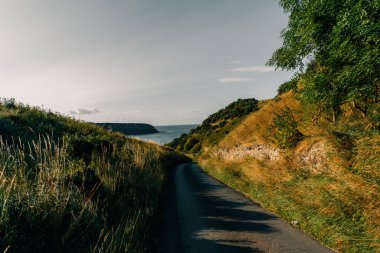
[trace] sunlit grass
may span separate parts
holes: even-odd
[[[290,92],[273,100],[265,101],[257,112],[252,113],[216,145],[203,149],[198,159],[205,170],[212,175],[230,186],[237,189],[276,214],[292,222],[322,243],[340,252],[377,252],[380,248],[380,142],[378,129],[368,129],[366,123],[358,113],[347,107],[336,125],[321,116],[317,125],[312,119],[313,112],[301,106]],[[297,143],[296,147],[286,150],[276,159],[263,159],[251,153],[246,153],[238,147],[247,147],[263,144],[274,147],[279,147],[271,139],[273,133],[270,129],[274,116],[287,105],[296,114],[300,132],[306,137]],[[309,158],[309,163],[301,163],[300,158]],[[228,156],[237,150],[240,155]],[[320,144],[319,148],[313,151],[316,144]],[[264,154],[269,151],[261,150]]]
[[[245,162],[225,164],[221,161],[214,159],[209,159],[203,162],[203,168],[213,176],[230,186],[240,191],[259,203],[264,207],[268,209],[291,222],[296,221],[298,226],[309,234],[316,238],[326,245],[343,252],[376,252],[378,242],[374,233],[374,225],[370,219],[368,205],[377,199],[367,200],[362,199],[364,193],[361,191],[354,192],[351,188],[347,186],[345,180],[338,180],[328,175],[310,175],[306,177],[300,177],[295,174],[291,180],[281,181],[276,178],[275,172],[266,171],[261,173],[271,174],[272,182],[257,182],[250,180],[240,171]]]

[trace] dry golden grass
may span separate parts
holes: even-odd
[[[261,108],[260,110],[250,115],[238,126],[232,131],[221,141],[219,145],[220,147],[231,148],[241,144],[248,145],[256,143],[268,143],[268,135],[267,131],[276,113],[277,113],[284,109],[286,106],[292,109],[296,109],[299,108],[299,101],[290,93],[288,93],[283,95],[281,99],[277,101],[275,100],[266,100],[260,104]]]
[[[217,158],[207,159],[199,158],[199,163],[205,164],[212,161],[216,170],[221,170],[225,167],[229,167],[230,166],[240,168],[240,172],[244,173],[244,176],[253,182],[262,183],[270,183],[286,181],[291,179],[292,177],[283,161],[278,162],[275,170],[272,169],[272,163],[270,166],[266,163],[252,157],[246,157],[242,158],[228,161]],[[222,162],[223,166],[219,166]],[[221,163],[218,163],[219,160]]]

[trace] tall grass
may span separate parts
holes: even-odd
[[[162,160],[174,155],[153,144],[137,143],[133,145],[124,145],[121,150],[115,150],[111,156],[99,155],[87,166],[80,160],[69,159],[67,142],[63,139],[55,142],[48,137],[43,137],[26,145],[19,140],[9,144],[0,140],[0,251],[15,252],[141,252],[147,250],[146,242],[149,238],[150,222],[155,212],[158,196],[162,188],[167,169]]]
[[[164,186],[167,173],[175,164],[184,161],[184,157],[165,147],[126,138],[124,135],[113,133],[95,125],[81,122],[37,108],[11,103],[0,102],[0,252],[86,252],[90,253],[111,252],[145,252],[153,250],[155,243],[153,235],[155,228],[159,196]]]

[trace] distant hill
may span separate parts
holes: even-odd
[[[227,134],[235,128],[244,118],[247,115],[258,110],[258,100],[252,98],[247,99],[239,99],[226,107],[211,115],[207,119],[203,121],[201,125],[196,128],[191,130],[188,134],[184,134],[172,141],[168,146],[183,152],[189,153],[195,153],[200,152],[203,146],[211,144],[215,145]]]
[[[128,135],[132,135],[149,134],[158,133],[158,130],[153,126],[148,124],[142,123],[98,123],[96,124],[105,128],[110,129],[113,131],[122,133]]]

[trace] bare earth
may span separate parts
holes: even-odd
[[[216,252],[220,253],[227,252],[279,252],[283,253],[292,252],[318,253],[333,252],[305,234],[259,206],[236,191],[226,186],[205,173],[195,164],[186,164],[178,167],[172,179],[167,201],[159,247],[159,252]]]

